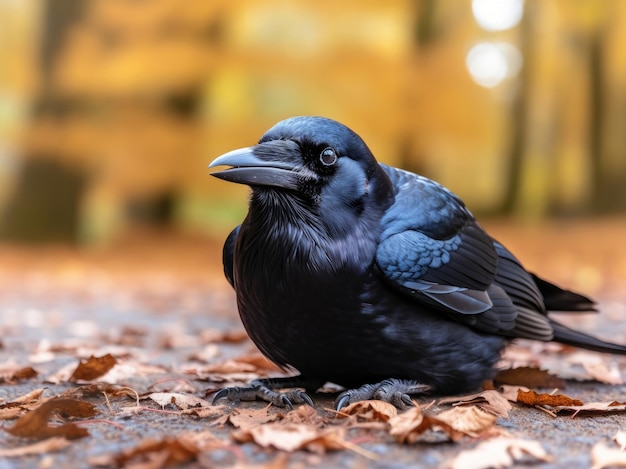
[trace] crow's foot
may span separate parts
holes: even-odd
[[[366,384],[358,388],[345,391],[338,396],[335,402],[335,409],[338,410],[352,403],[364,400],[374,399],[384,401],[392,404],[398,408],[403,409],[414,406],[410,396],[412,394],[422,393],[431,388],[427,385],[421,384],[416,381],[395,379],[388,379],[378,383],[372,384]]]
[[[241,401],[262,400],[270,403],[278,407],[282,407],[293,408],[294,404],[307,404],[313,407],[313,402],[309,395],[304,391],[297,389],[290,389],[284,392],[277,391],[274,389],[284,389],[294,387],[309,387],[310,382],[299,376],[294,377],[261,379],[252,381],[248,386],[235,386],[222,389],[215,394],[212,403],[214,403],[222,398],[226,398],[231,401]]]

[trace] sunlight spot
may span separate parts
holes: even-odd
[[[489,31],[502,31],[516,26],[521,20],[523,14],[524,0],[473,0],[472,5],[473,14],[480,27]]]
[[[482,86],[490,88],[498,85],[504,80],[518,74],[522,64],[522,57],[519,49],[507,43],[490,43],[485,42],[475,45],[468,53],[466,59],[466,64],[470,74],[476,83]]]

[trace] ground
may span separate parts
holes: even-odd
[[[390,434],[393,420],[369,411],[350,417],[338,416],[331,410],[334,394],[315,394],[315,412],[268,409],[259,402],[223,403],[223,407],[208,406],[213,392],[228,380],[245,381],[260,374],[277,373],[258,353],[242,332],[232,291],[221,275],[221,247],[217,242],[190,236],[140,233],[108,248],[81,250],[56,246],[0,246],[0,416],[4,431],[0,435],[0,467],[76,467],[129,465],[143,457],[145,465],[133,467],[162,467],[166,460],[184,467],[443,467],[452,465],[458,454],[505,435],[540,445],[547,454],[539,467],[590,468],[593,448],[619,448],[611,439],[625,427],[623,405],[592,412],[561,411],[556,417],[536,407],[513,403],[507,417],[496,412],[495,421],[468,436],[429,430],[412,443],[399,443],[397,436]],[[617,342],[626,343],[626,248],[622,247],[626,220],[604,219],[599,220],[528,223],[497,221],[483,223],[492,234],[519,255],[529,268],[569,288],[589,294],[598,300],[601,315],[561,315],[563,321]],[[575,350],[518,343],[506,353],[504,365],[536,364],[567,380],[559,383],[558,392],[586,403],[626,402],[626,386],[620,383],[626,360],[601,354],[578,354]],[[94,404],[94,415],[81,415],[73,406],[64,411],[57,408],[21,436],[11,434],[21,416],[31,414],[47,398],[63,394],[75,405],[78,400]],[[32,449],[33,454],[14,458],[10,452],[47,439],[40,434],[49,419],[52,426],[74,421],[90,435],[60,443],[61,449]],[[292,435],[305,428],[315,428],[315,441],[295,450],[281,446],[287,439],[263,448],[255,427],[275,432],[288,427]],[[111,370],[90,380],[71,375],[81,360],[109,355],[115,363]],[[453,407],[437,398],[424,397],[417,399],[427,415],[439,415]],[[41,397],[33,397],[31,404],[22,403],[14,415],[6,413],[14,399],[41,388]],[[127,453],[151,440],[161,444],[160,451],[139,450],[135,460]],[[534,388],[538,393],[552,393],[555,386]],[[495,454],[485,450],[483,463]],[[35,374],[19,374],[30,366]]]

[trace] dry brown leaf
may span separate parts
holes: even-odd
[[[240,429],[233,432],[232,437],[239,442],[253,442],[263,447],[272,447],[279,450],[290,452],[303,449],[322,454],[328,450],[337,450],[346,448],[347,444],[344,438],[346,428],[340,427],[333,427],[321,430],[313,426],[287,423],[269,423],[263,425],[259,425],[246,429]]]
[[[213,344],[209,344],[189,355],[189,360],[193,360],[205,363],[207,363],[214,359],[214,358],[220,354],[220,349],[217,345]]]
[[[576,415],[581,412],[586,413],[590,413],[622,412],[626,411],[626,402],[610,401],[612,402],[594,402],[578,405],[565,405],[557,407],[557,411],[562,412],[560,411],[572,412]]]
[[[20,367],[9,366],[0,368],[0,383],[7,383],[9,384],[18,382],[22,380],[34,378],[38,375],[37,371],[30,367]]]
[[[571,398],[565,395],[555,394],[537,393],[531,390],[527,391],[519,390],[518,393],[516,402],[525,404],[530,406],[534,406],[538,405],[543,406],[559,407],[582,406],[583,402],[579,400]]]
[[[0,420],[8,420],[13,419],[17,417],[23,412],[23,408],[19,407],[13,407],[11,408],[0,408]]]
[[[295,409],[290,411],[285,415],[281,415],[283,422],[288,423],[302,423],[317,426],[321,426],[327,423],[325,419],[319,415],[315,409],[307,405],[300,405]]]
[[[110,371],[100,378],[100,381],[112,384],[123,383],[129,378],[140,376],[146,376],[166,373],[168,370],[162,366],[146,364],[133,360],[125,360],[123,361],[118,361],[117,365],[113,367]]]
[[[63,383],[68,381],[72,375],[73,371],[76,369],[76,365],[74,363],[70,363],[63,366],[54,373],[45,377],[44,383],[57,384]]]
[[[240,356],[235,359],[236,362],[249,364],[254,366],[257,372],[262,371],[282,371],[278,366],[259,353],[244,355]]]
[[[0,457],[8,458],[42,454],[61,450],[71,445],[71,442],[65,438],[61,437],[53,437],[42,441],[27,445],[11,448],[4,448],[0,449]]]
[[[567,360],[569,363],[581,365],[585,371],[590,377],[599,382],[616,385],[624,384],[619,367],[612,357],[607,357],[603,355],[588,351],[580,350],[568,356]]]
[[[16,418],[25,411],[38,407],[41,403],[42,395],[44,391],[43,387],[34,390],[11,401],[6,403],[0,404],[0,420],[6,420]]]
[[[230,414],[228,420],[234,427],[246,430],[255,426],[278,420],[278,414],[273,414],[268,411],[268,407],[261,409],[234,409]]]
[[[74,423],[70,423],[54,426],[49,425],[49,420],[54,413],[63,417],[76,417],[85,418],[95,416],[98,412],[94,406],[85,401],[70,399],[61,399],[57,398],[48,400],[35,409],[27,413],[18,419],[12,427],[5,429],[11,434],[19,437],[40,439],[54,437],[63,437],[71,440],[84,437],[89,435],[86,429],[79,427]]]
[[[457,441],[466,436],[461,432],[456,430],[446,422],[440,420],[435,416],[427,415],[423,414],[420,408],[416,406],[403,413],[399,414],[389,420],[390,427],[390,434],[396,437],[397,441],[401,443],[413,443],[419,440],[422,435],[428,430],[441,431],[452,441]]]
[[[224,410],[226,406],[224,405],[218,405],[214,406],[200,408],[192,408],[182,411],[182,413],[194,415],[200,418],[209,418],[213,417],[220,416],[228,417],[228,415],[224,415]]]
[[[613,362],[600,362],[591,364],[592,363],[583,364],[583,367],[587,373],[589,373],[591,377],[600,382],[613,385],[619,385],[624,384],[620,370],[617,364]]]
[[[464,396],[445,398],[439,401],[439,404],[444,404],[451,403],[455,406],[466,405],[476,405],[483,410],[497,416],[508,417],[508,414],[512,407],[506,398],[500,392],[493,390],[488,390],[478,393]]]
[[[509,437],[498,437],[479,444],[473,449],[461,451],[456,457],[447,464],[447,469],[473,469],[504,468],[512,466],[516,461],[527,455],[540,462],[549,462],[551,459],[538,441],[532,441]]]
[[[534,367],[519,367],[511,369],[500,371],[493,380],[498,385],[515,385],[524,386],[530,388],[564,388],[566,384],[564,380],[555,376],[544,370]]]
[[[201,450],[193,438],[189,438],[185,433],[176,438],[165,438],[161,440],[148,439],[143,441],[137,446],[124,451],[115,455],[104,455],[100,457],[93,457],[88,460],[90,464],[96,466],[131,467],[145,469],[159,469],[163,467],[177,466],[193,460],[197,457]]]
[[[252,364],[231,359],[222,362],[205,366],[199,373],[212,374],[210,373],[220,374],[243,373],[254,373],[259,369],[253,364]]]
[[[182,410],[193,408],[206,408],[211,407],[211,404],[207,401],[189,394],[159,392],[155,392],[143,397],[152,400],[161,406],[164,407],[171,404]]]
[[[365,421],[379,421],[386,422],[398,415],[397,408],[392,404],[379,400],[366,400],[353,403],[342,409],[338,415],[351,415],[356,416],[358,420]]]
[[[506,385],[502,385],[499,389],[500,394],[509,402],[517,402],[517,398],[519,391],[529,392],[528,388],[522,386]]]
[[[99,377],[99,382],[113,384],[122,383],[129,378],[140,376],[145,376],[155,374],[162,374],[167,371],[164,367],[155,365],[150,365],[133,360],[117,360],[117,363],[103,375]],[[76,368],[73,364],[67,364],[54,373],[46,377],[44,381],[47,383],[58,384],[66,382],[70,380]]]
[[[38,388],[33,390],[6,403],[0,404],[0,408],[16,407],[17,406],[34,404],[39,402],[45,390],[44,388]]]
[[[592,469],[602,469],[612,467],[626,467],[626,452],[621,450],[621,449],[609,447],[604,443],[597,443],[591,450]]]
[[[444,411],[436,415],[437,419],[447,423],[456,430],[470,436],[476,436],[494,425],[497,418],[494,414],[486,412],[475,406],[463,406]]]
[[[58,395],[57,397],[64,398],[71,398],[76,399],[86,397],[94,397],[106,394],[109,398],[126,397],[137,398],[137,392],[128,387],[121,387],[107,383],[97,382],[99,383],[93,383],[77,386],[69,389]]]
[[[69,381],[74,381],[81,380],[90,381],[101,377],[111,370],[117,363],[117,361],[111,354],[107,354],[100,357],[91,356],[86,362],[80,361],[78,365],[70,377]]]

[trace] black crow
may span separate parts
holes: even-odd
[[[513,338],[556,341],[597,351],[626,354],[626,348],[565,327],[547,316],[547,310],[591,310],[594,303],[588,298],[560,288],[529,273],[505,247],[487,234],[456,195],[430,179],[377,162],[363,140],[346,126],[322,117],[294,117],[275,124],[255,146],[225,153],[209,165],[232,167],[212,174],[222,180],[249,185],[252,189],[248,215],[230,235],[224,245],[223,258],[226,277],[235,290],[239,312],[246,330],[261,352],[277,365],[300,372],[295,377],[255,380],[248,386],[219,390],[214,399],[263,399],[279,406],[311,401],[309,396],[298,388],[314,390],[331,381],[348,389],[337,397],[336,408],[362,399],[379,398],[401,407],[412,405],[409,395],[426,391],[443,394],[473,391],[494,375],[494,367],[504,346]]]

